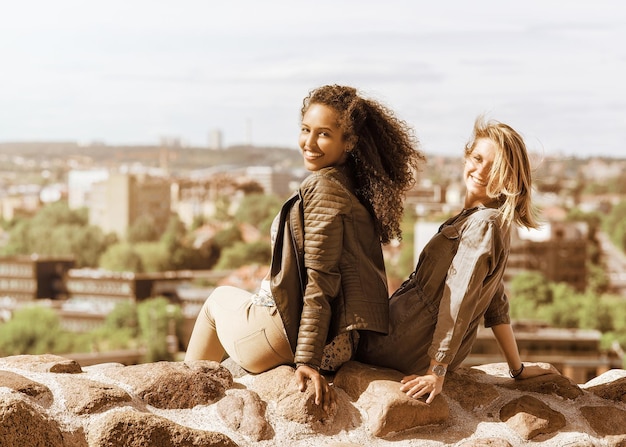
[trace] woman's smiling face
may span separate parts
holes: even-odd
[[[309,106],[302,119],[300,136],[299,137],[299,145],[303,153],[304,163],[307,170],[314,171],[327,167],[339,165],[345,162],[347,156],[348,144],[345,140],[343,130],[339,127],[338,120],[338,113],[330,107],[320,104],[314,103]]]
[[[481,205],[485,205],[494,200],[487,195],[487,185],[490,179],[490,172],[497,153],[497,146],[493,141],[487,138],[479,138],[474,143],[472,151],[465,156],[464,178],[466,187],[465,208],[470,208]]]

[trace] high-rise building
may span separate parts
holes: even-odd
[[[212,150],[222,150],[222,134],[221,130],[217,129],[214,129],[209,133],[208,148]]]
[[[90,224],[98,226],[104,231],[116,233],[119,237],[124,238],[129,228],[141,217],[147,217],[151,218],[158,232],[165,231],[170,215],[170,183],[165,179],[157,177],[141,176],[130,174],[111,174],[107,180],[93,184],[91,203],[89,207],[89,218]]]

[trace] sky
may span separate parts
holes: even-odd
[[[617,0],[531,0],[515,2],[489,0],[425,2],[413,0],[321,0],[305,2],[294,0],[106,0],[24,0],[5,3],[0,14],[0,142],[31,141],[74,141],[89,143],[154,145],[166,138],[177,138],[186,146],[208,146],[211,132],[221,131],[223,146],[246,144],[297,148],[301,101],[311,89],[324,84],[347,84],[358,88],[364,96],[381,101],[414,128],[425,153],[459,156],[478,114],[510,124],[525,137],[529,149],[548,155],[584,157],[598,155],[626,158],[626,4]]]

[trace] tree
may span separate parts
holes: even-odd
[[[91,347],[99,351],[104,351],[120,349],[127,349],[137,346],[137,341],[140,335],[137,312],[137,305],[132,301],[126,301],[118,303],[106,317],[102,326],[97,328],[90,334],[91,342]]]
[[[145,270],[140,256],[131,245],[125,242],[121,242],[113,245],[108,248],[100,258],[100,267],[101,267],[107,270],[120,272],[127,271],[138,273],[141,273]]]
[[[616,245],[623,251],[626,251],[626,201],[622,201],[613,207],[609,213],[605,218],[603,222],[603,227],[605,231]]]
[[[552,293],[549,282],[542,273],[534,271],[526,271],[515,276],[511,282],[511,288],[512,294],[515,300],[525,301],[532,304],[536,308],[542,305],[549,304],[553,301]]]
[[[178,328],[182,319],[182,313],[179,306],[170,304],[168,299],[164,297],[159,297],[146,300],[140,303],[137,308],[138,318],[142,342],[146,349],[145,361],[150,362],[154,362],[164,360],[173,360],[173,350],[169,345],[168,337],[178,334]]]
[[[60,319],[54,310],[45,307],[33,305],[16,310],[10,320],[0,325],[0,355],[5,356],[27,354],[63,353],[84,350],[86,345],[81,343],[87,338],[67,333],[61,329]]]
[[[129,243],[150,242],[158,241],[160,237],[154,218],[149,215],[141,215],[128,229],[126,238]]]
[[[239,205],[234,217],[236,222],[244,223],[248,223],[263,231],[269,231],[272,222],[280,210],[283,202],[275,196],[255,193],[251,194],[245,196]]]
[[[174,268],[167,248],[162,242],[142,242],[134,245],[133,249],[141,260],[141,264],[144,272],[159,272],[171,270]]]
[[[65,202],[57,202],[44,206],[32,219],[24,219],[14,225],[9,231],[9,241],[2,251],[6,255],[26,255],[37,254],[51,256],[74,257],[77,267],[95,267],[100,256],[115,239],[103,233],[98,227],[87,225],[86,210],[70,210]]]
[[[231,225],[217,232],[213,237],[213,241],[220,250],[233,245],[237,242],[243,241],[241,232],[236,225]]]
[[[271,250],[269,242],[261,241],[251,243],[237,242],[232,246],[224,249],[215,268],[217,270],[224,270],[235,269],[246,265],[257,264],[265,265],[269,264],[271,257]]]

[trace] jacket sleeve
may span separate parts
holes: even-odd
[[[315,181],[308,182],[301,188],[304,216],[304,266],[306,270],[307,282],[303,298],[303,305],[294,360],[296,364],[306,364],[319,369],[331,319],[331,301],[340,293],[341,279],[339,263],[342,252],[344,224],[343,220],[350,207],[350,201],[346,191],[334,181],[322,176],[317,176]]]
[[[447,273],[445,285],[432,342],[428,353],[431,358],[443,363],[450,363],[454,358],[466,334],[471,323],[477,318],[483,315],[492,298],[483,293],[482,287],[485,280],[493,271],[497,262],[496,244],[494,240],[500,236],[496,223],[490,220],[474,220],[464,229],[460,238],[458,248]]]
[[[509,311],[509,303],[508,298],[504,290],[504,283],[501,282],[496,293],[492,299],[484,316],[484,326],[488,328],[502,324],[510,324],[511,322]]]

